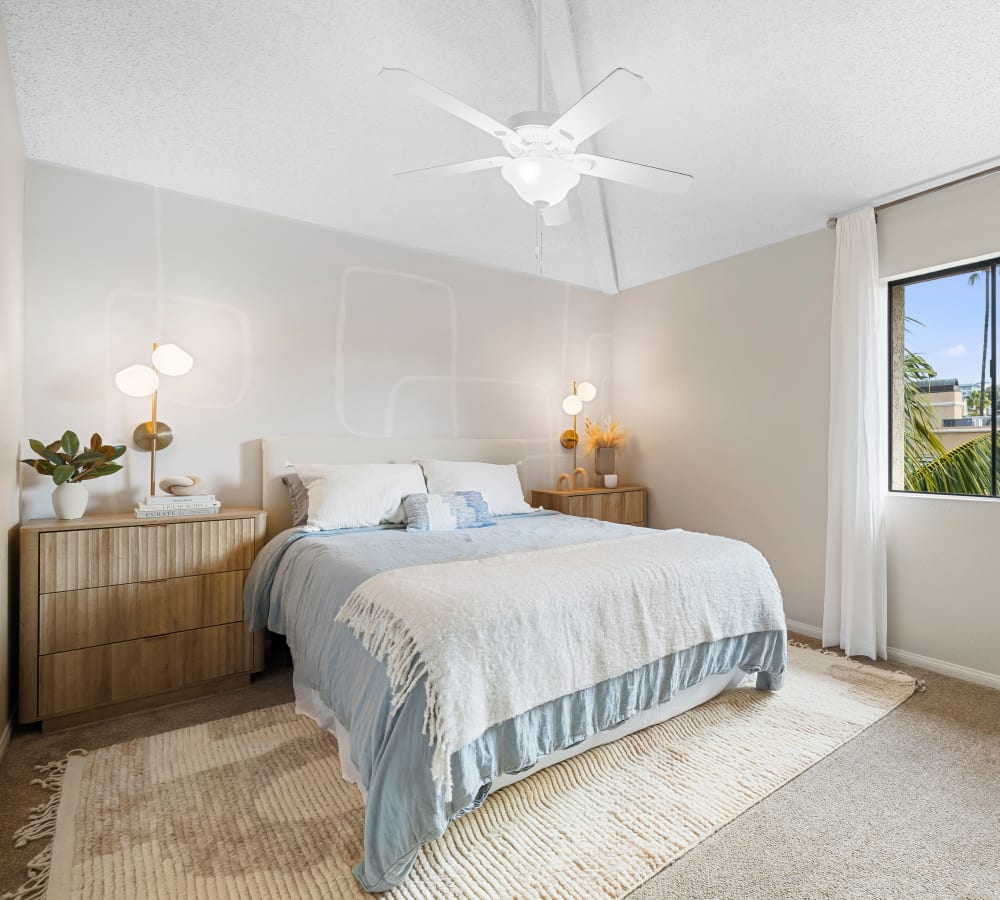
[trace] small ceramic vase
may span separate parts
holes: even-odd
[[[595,454],[595,472],[600,479],[605,475],[614,474],[616,470],[615,465],[615,448],[611,447],[601,447],[596,449]]]

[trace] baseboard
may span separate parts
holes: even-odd
[[[963,666],[890,646],[886,649],[890,661],[914,666],[961,680],[1000,690],[1000,675]],[[786,619],[787,630],[812,638],[822,639],[822,628],[800,622]]]
[[[999,690],[1000,690],[1000,675],[986,672],[900,649],[888,647],[887,652],[890,661],[918,667],[940,674]]]
[[[0,763],[3,759],[11,740],[14,720],[13,717],[7,721],[0,736]]]
[[[786,619],[786,624],[787,630],[795,632],[804,636],[816,639],[821,639],[823,630],[819,627],[796,621]]]

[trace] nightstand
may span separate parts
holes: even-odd
[[[243,587],[246,574],[265,536],[265,513],[259,509],[231,508],[212,515],[141,521],[130,515],[94,515],[75,520],[44,519],[28,521],[20,528],[20,655],[19,722],[43,721],[43,728],[64,727],[246,684],[264,666],[263,631],[251,634],[243,621]]]
[[[531,501],[533,507],[539,506],[569,515],[587,517],[610,522],[642,526],[646,525],[646,488],[636,486],[619,486],[614,488],[589,488],[560,491],[556,490],[533,490]]]

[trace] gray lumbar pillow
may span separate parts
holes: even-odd
[[[301,526],[307,523],[309,510],[308,493],[299,475],[294,473],[282,477],[282,481],[288,490],[292,513],[293,526]]]

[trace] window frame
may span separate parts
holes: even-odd
[[[1000,255],[891,280],[887,284],[886,294],[888,375],[888,452],[887,456],[889,493],[914,496],[955,497],[983,500],[1000,500],[998,490],[998,458],[997,435],[998,425],[997,404],[998,396],[996,372],[997,368],[997,274],[1000,267]],[[990,357],[987,371],[990,382],[991,464],[991,495],[977,494],[919,491],[893,487],[893,473],[894,451],[893,447],[894,385],[893,334],[893,290],[924,282],[986,270],[990,287],[990,332],[989,341]],[[904,294],[903,319],[905,323],[905,298]]]

